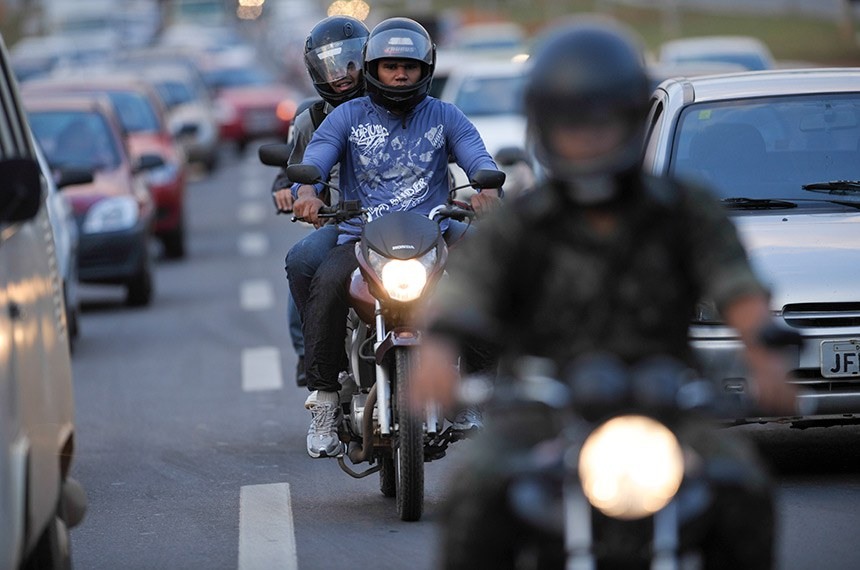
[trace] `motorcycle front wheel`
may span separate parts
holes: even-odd
[[[392,397],[394,420],[398,428],[394,451],[394,459],[397,509],[400,519],[404,521],[416,521],[420,519],[423,511],[424,479],[423,420],[412,413],[409,407],[409,385],[408,378],[410,353],[406,347],[395,347],[394,351],[393,398]]]

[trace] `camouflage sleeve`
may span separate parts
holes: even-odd
[[[770,294],[755,273],[750,263],[745,249],[741,242],[736,229],[723,206],[712,193],[702,188],[693,186],[687,188],[683,205],[688,218],[686,230],[690,240],[688,251],[690,252],[693,271],[698,284],[706,299],[714,301],[721,312],[728,303],[742,296],[753,294]]]
[[[513,215],[513,209],[503,206],[491,216],[479,222],[475,231],[470,232],[465,240],[453,247],[449,254],[447,277],[443,278],[428,305],[429,331],[462,343],[478,340],[486,342],[497,342],[497,336],[504,330],[505,312],[507,293],[514,284],[510,283],[511,264],[516,262],[515,258],[519,222]]]

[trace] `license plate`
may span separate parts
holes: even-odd
[[[826,378],[860,377],[860,340],[851,339],[838,341],[822,341],[820,347],[820,363],[822,376]]]

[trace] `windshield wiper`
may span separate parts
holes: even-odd
[[[851,194],[860,193],[860,181],[854,180],[837,180],[833,181],[806,184],[802,186],[803,190],[833,194]]]
[[[733,209],[772,209],[793,208],[798,207],[796,203],[786,200],[779,199],[735,197],[721,199],[721,203],[727,207]]]

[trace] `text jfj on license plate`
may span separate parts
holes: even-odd
[[[821,370],[822,376],[827,378],[850,377],[860,377],[860,341],[852,339],[853,340],[831,341],[822,341],[820,350],[821,358]]]

